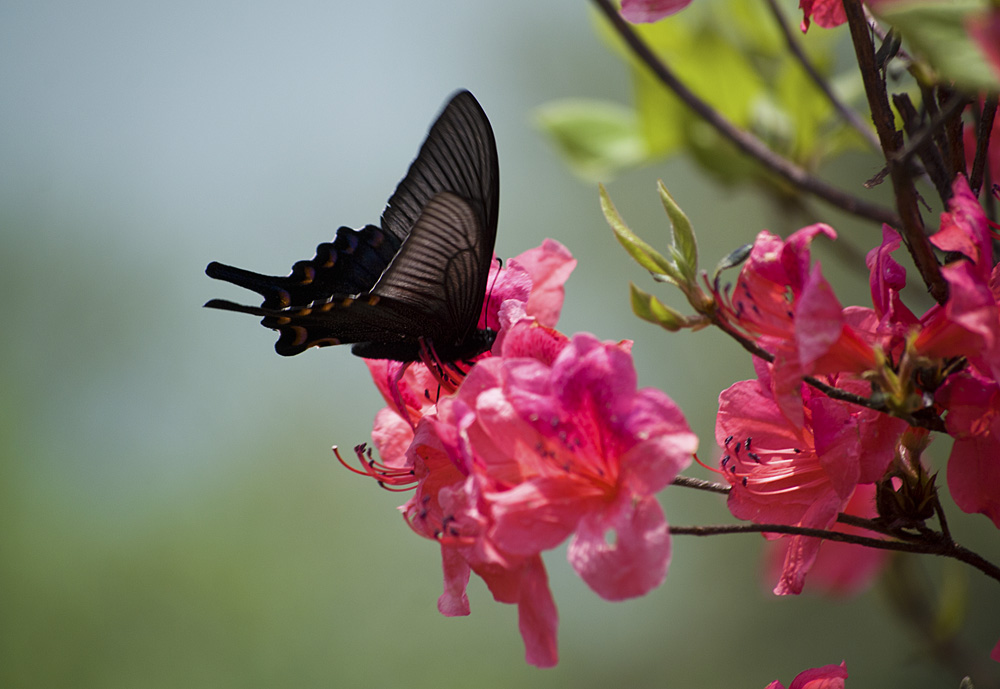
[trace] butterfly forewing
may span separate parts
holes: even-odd
[[[430,199],[442,192],[452,193],[469,201],[480,216],[483,238],[492,249],[495,239],[498,215],[499,187],[498,159],[493,131],[483,110],[471,93],[462,90],[450,100],[431,129],[416,158],[388,202],[381,219],[382,228],[402,240],[406,237]]]
[[[354,343],[353,353],[366,357],[416,361],[431,347],[442,361],[470,358],[489,347],[493,334],[478,329],[496,234],[498,203],[498,165],[494,136],[487,117],[472,94],[462,90],[448,102],[383,213],[381,228],[370,225],[358,230],[341,227],[333,243],[319,245],[315,259],[296,263],[289,277],[268,276],[214,262],[205,270],[209,275],[256,291],[265,299],[260,307],[245,306],[222,300],[211,300],[206,306],[262,316],[262,324],[280,332],[275,348],[279,354],[294,355],[311,346]]]

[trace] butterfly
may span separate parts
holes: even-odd
[[[274,349],[287,357],[315,346],[352,344],[352,353],[362,357],[410,362],[429,358],[446,363],[469,360],[490,348],[496,333],[478,327],[492,261],[498,221],[499,167],[494,135],[487,116],[472,94],[463,90],[452,96],[436,119],[410,168],[389,199],[378,226],[370,224],[360,229],[340,227],[333,241],[318,245],[314,259],[295,262],[288,277],[268,276],[216,262],[207,265],[206,275],[255,291],[264,298],[259,308],[219,299],[208,300],[206,307],[262,316],[262,325],[280,332]]]

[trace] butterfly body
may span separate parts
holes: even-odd
[[[492,127],[473,95],[461,90],[448,102],[430,130],[420,152],[387,204],[379,226],[368,225],[358,230],[340,227],[333,242],[318,245],[315,258],[296,263],[287,277],[269,276],[215,262],[206,267],[207,275],[258,292],[264,299],[258,308],[215,299],[205,306],[262,316],[262,325],[279,331],[276,352],[291,356],[314,346],[353,344],[352,352],[362,357],[414,361],[430,357],[445,363],[470,359],[490,348],[495,334],[479,325],[495,241],[498,211],[498,162]]]

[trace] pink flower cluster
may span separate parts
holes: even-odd
[[[836,236],[826,224],[803,228],[785,240],[761,231],[732,291],[716,292],[721,322],[774,355],[771,362],[755,359],[757,379],[737,383],[722,393],[715,435],[724,452],[720,468],[732,487],[728,504],[734,516],[756,522],[830,529],[841,511],[874,517],[876,488],[882,518],[906,526],[930,515],[907,511],[922,490],[933,491],[933,481],[919,461],[935,419],[955,439],[946,472],[952,498],[964,512],[985,514],[1000,528],[1000,269],[993,264],[991,238],[986,216],[962,175],[953,182],[953,194],[932,242],[953,259],[941,270],[950,290],[949,299],[917,318],[899,297],[906,281],[905,270],[891,256],[901,243],[895,230],[884,226],[882,244],[867,255],[873,308],[842,307],[818,266],[810,262],[810,244],[817,235]],[[818,557],[821,540],[795,535],[788,542],[775,594],[797,594]],[[844,556],[833,560],[843,571],[830,579],[831,587],[854,591],[877,566],[878,555],[857,546],[847,546],[855,553],[851,568],[844,569]],[[882,403],[892,415],[831,396],[802,381],[807,375],[840,390]]]
[[[509,261],[509,267],[490,277],[491,290],[481,325],[489,325],[499,332],[492,351],[481,357],[465,374],[433,372],[420,362],[406,367],[395,362],[369,361],[368,365],[389,406],[378,413],[372,438],[382,460],[378,464],[364,448],[357,449],[365,472],[389,487],[414,487],[414,493],[401,509],[412,530],[440,545],[444,574],[444,592],[437,601],[440,612],[448,616],[469,614],[466,585],[472,571],[482,578],[497,601],[517,605],[527,661],[542,668],[557,664],[557,615],[541,554],[571,537],[567,556],[574,569],[597,594],[612,601],[643,595],[664,581],[671,553],[668,526],[656,496],[690,461],[698,443],[675,404],[659,390],[637,388],[629,343],[602,342],[587,333],[568,337],[553,329],[562,305],[564,283],[575,263],[566,248],[548,239],[541,246]]]

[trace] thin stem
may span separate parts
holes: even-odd
[[[778,524],[744,524],[740,525],[694,526],[670,526],[671,535],[711,536],[716,535],[750,533],[777,533],[813,537],[834,541],[849,543],[885,550],[924,554],[931,554],[956,559],[981,571],[987,576],[1000,582],[1000,567],[958,544],[941,538],[918,541],[901,541],[887,540],[827,530]]]
[[[828,397],[853,404],[886,414],[890,414],[888,407],[863,396],[829,385],[812,376],[806,376],[802,379],[809,385],[822,392]],[[754,342],[733,329],[715,315],[709,317],[713,324],[734,339],[749,353],[769,363],[773,363],[774,355],[762,348]],[[892,415],[905,421],[912,426],[925,428],[936,431],[945,431],[945,424],[939,416],[931,416],[919,419],[911,415],[893,411]]]
[[[894,116],[888,100],[885,81],[875,62],[875,52],[868,25],[860,0],[845,0],[844,6],[857,59],[876,130],[885,156],[896,199],[901,225],[894,225],[902,231],[907,246],[921,275],[931,294],[938,303],[943,303],[947,300],[948,288],[924,231],[924,225],[918,209],[918,198],[908,166],[896,158],[902,147],[902,134],[895,129]]]
[[[870,127],[857,112],[842,102],[805,54],[786,22],[776,0],[766,0],[770,9],[791,53],[800,64],[807,74],[845,121],[857,131],[868,143],[873,150],[881,151],[878,139]]]
[[[802,190],[810,193],[847,212],[860,217],[898,227],[900,220],[896,213],[885,207],[862,200],[832,186],[822,180],[811,175],[802,168],[772,151],[758,138],[736,126],[687,88],[664,62],[659,59],[621,16],[610,0],[593,0],[630,49],[656,76],[666,86],[700,117],[743,152],[752,157],[765,167]]]

